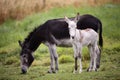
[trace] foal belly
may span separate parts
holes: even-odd
[[[82,42],[79,42],[83,45],[81,46],[87,46],[94,43],[94,40],[91,40],[91,38],[83,38]]]
[[[88,46],[90,43],[90,41],[86,42],[84,42],[83,41],[82,46]]]

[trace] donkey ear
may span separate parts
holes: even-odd
[[[68,17],[65,16],[64,19],[68,24],[70,20],[69,21]]]
[[[19,40],[18,42],[21,47],[23,46],[22,42]]]
[[[77,23],[80,18],[80,16],[79,12],[78,12],[74,20],[76,23]]]

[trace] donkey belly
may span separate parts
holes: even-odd
[[[72,47],[72,44],[70,39],[60,39],[62,40],[57,40],[56,45],[60,47]]]
[[[69,38],[67,39],[54,39],[55,43],[53,43],[57,45],[55,46],[64,47],[72,47],[72,43],[70,39]],[[46,42],[44,44],[46,45],[50,42]]]

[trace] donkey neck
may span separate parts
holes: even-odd
[[[33,38],[35,39],[31,39],[28,44],[28,49],[34,52],[39,46],[41,42],[39,39]]]
[[[41,27],[39,27],[31,34],[33,35],[30,35],[28,42],[27,40],[28,49],[34,52],[44,40],[44,38],[43,34],[46,34],[42,32],[44,31],[41,30]]]

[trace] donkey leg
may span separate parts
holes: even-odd
[[[49,68],[48,73],[53,73],[54,71],[54,60],[53,49],[51,45],[49,44],[48,46],[50,54],[51,63],[50,64],[50,70]]]
[[[49,68],[48,73],[53,73],[54,69],[54,58],[52,54],[50,54],[51,63],[50,64],[50,70]]]
[[[51,63],[50,64],[50,70],[49,68],[48,73],[53,73],[54,69],[54,58],[52,54],[50,54]]]
[[[56,45],[53,45],[52,50],[54,56],[55,64],[55,71],[52,73],[56,73],[59,69],[58,68],[59,63],[58,62],[58,55],[56,49]]]
[[[59,67],[58,57],[57,53],[55,57],[54,56],[55,62],[55,73],[57,73],[59,69],[58,65]]]

